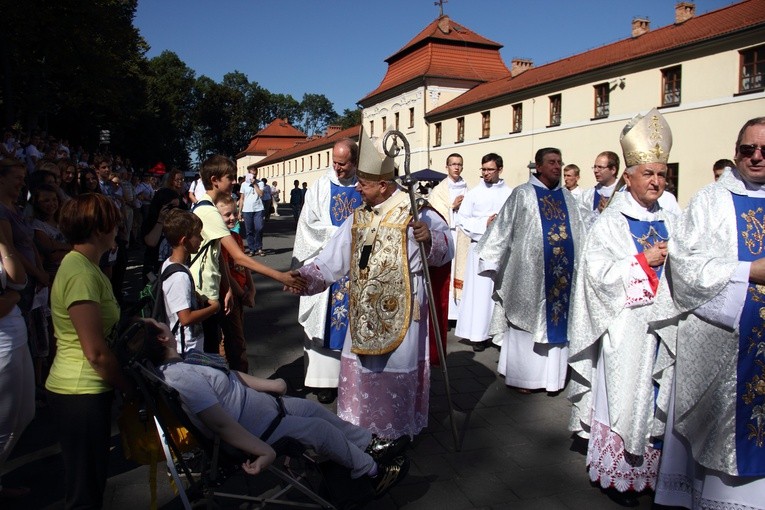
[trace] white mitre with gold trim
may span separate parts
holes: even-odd
[[[359,161],[356,174],[360,178],[366,180],[377,181],[392,180],[395,175],[395,164],[393,158],[387,156],[383,150],[382,145],[383,136],[378,138],[374,143],[364,129],[362,128],[359,139]]]
[[[670,127],[663,116],[657,109],[653,109],[643,116],[639,114],[632,118],[622,131],[620,138],[620,142],[626,167],[650,163],[658,163],[667,164],[672,144],[672,135]]]

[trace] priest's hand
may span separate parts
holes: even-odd
[[[418,242],[430,243],[431,239],[430,231],[428,227],[423,221],[412,222],[411,227],[412,225],[414,239]]]
[[[643,252],[650,267],[655,267],[662,266],[666,260],[667,252],[667,241],[662,241],[656,243],[643,251]]]
[[[307,285],[307,281],[300,274],[296,269],[292,271],[280,273],[278,280],[284,284],[284,290],[300,296],[302,291],[306,289]]]
[[[452,205],[452,209],[455,211],[458,211],[464,198],[464,195],[460,195],[455,198],[455,199]]]
[[[487,227],[496,219],[497,215],[498,214],[492,214],[492,215],[488,217],[487,222]]]

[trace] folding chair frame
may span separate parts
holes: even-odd
[[[179,394],[157,375],[156,370],[150,362],[146,361],[131,360],[126,368],[138,386],[148,411],[151,415],[162,445],[168,470],[174,482],[184,509],[191,510],[191,503],[204,499],[207,503],[207,508],[214,508],[218,506],[214,501],[215,497],[242,500],[260,504],[254,508],[264,508],[270,504],[302,508],[336,509],[334,505],[323,498],[303,483],[304,475],[294,475],[289,467],[291,452],[284,453],[290,440],[293,447],[297,442],[288,438],[284,443],[281,439],[275,446],[278,457],[285,457],[285,470],[280,469],[273,464],[266,469],[284,485],[275,493],[267,496],[254,496],[216,491],[215,487],[220,485],[220,454],[223,447],[232,448],[223,443],[217,435],[211,440],[199,431],[180,406]],[[168,428],[159,411],[158,400],[164,404],[190,433],[200,446],[204,457],[208,459],[199,479],[195,480],[180,448],[170,434]],[[283,498],[294,488],[313,502],[293,501]],[[299,454],[310,464],[315,464],[315,460],[306,454],[301,445]],[[184,487],[181,472],[188,483],[188,489]],[[245,454],[237,450],[236,455],[245,458]],[[284,447],[279,446],[280,441]]]

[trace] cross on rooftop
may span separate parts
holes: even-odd
[[[448,0],[438,0],[434,2],[434,5],[439,6],[440,13],[439,16],[440,17],[444,15],[444,11],[443,8],[445,3],[448,3]]]

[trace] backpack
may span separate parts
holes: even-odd
[[[168,318],[164,302],[163,282],[173,274],[183,271],[187,274],[193,288],[196,287],[191,273],[187,267],[179,263],[170,263],[153,282],[147,283],[140,293],[138,302],[125,309],[118,324],[116,325],[115,340],[127,329],[130,322],[134,317],[149,318],[167,324]],[[207,252],[212,242],[209,242],[202,246],[192,259],[190,265],[194,263],[198,258]],[[185,351],[184,329],[181,329],[181,352]],[[171,328],[172,334],[176,335],[181,321],[177,321]]]

